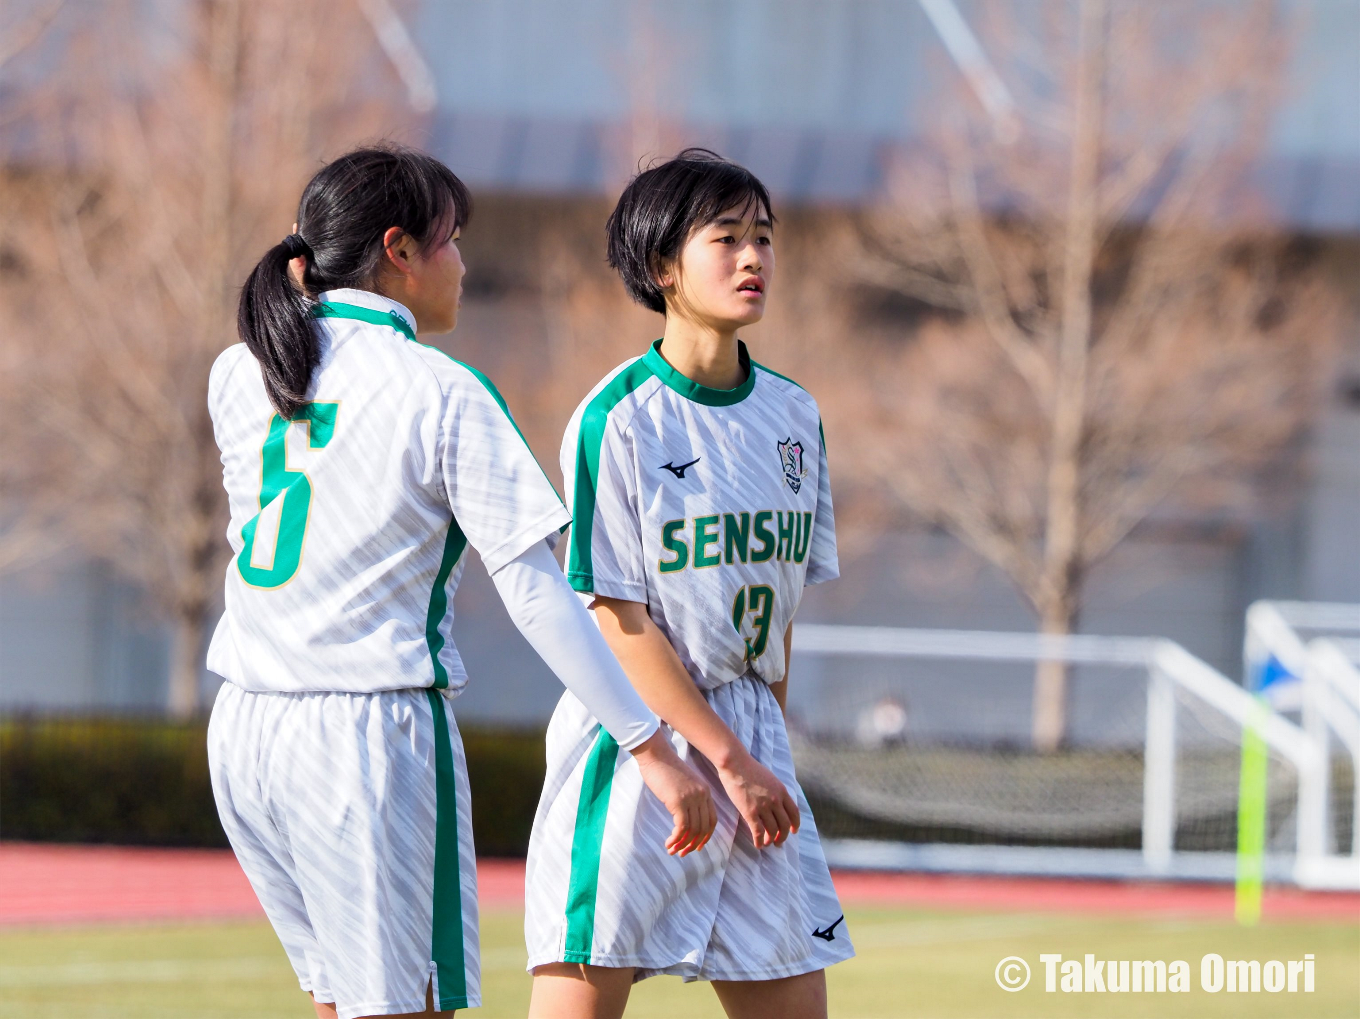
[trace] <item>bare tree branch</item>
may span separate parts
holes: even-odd
[[[37,98],[53,115],[43,119],[52,167],[27,201],[11,210],[28,219],[17,228],[50,237],[50,246],[23,245],[34,261],[23,284],[2,291],[16,327],[0,378],[0,409],[7,439],[0,454],[0,564],[29,560],[43,548],[81,547],[135,582],[175,628],[172,706],[181,714],[195,709],[200,654],[229,553],[221,469],[206,408],[207,372],[218,353],[234,340],[234,288],[265,247],[287,232],[305,176],[328,152],[398,125],[398,89],[359,10],[313,0],[280,5],[261,0],[202,0],[186,5],[183,31],[166,51],[151,53],[126,5],[109,0],[64,38],[64,64]]]
[[[951,192],[956,204],[959,244],[968,265],[977,306],[993,338],[1028,384],[1038,401],[1044,402],[1049,398],[1053,383],[1052,368],[1032,347],[1014,322],[1000,274],[987,239],[983,216],[979,203],[971,160],[960,158],[955,163],[949,176]]]
[[[47,0],[31,11],[17,25],[7,29],[0,36],[0,68],[38,41],[65,4],[65,0]]]
[[[1287,40],[1276,5],[1114,4],[1084,0],[1076,5],[983,5],[981,42],[1015,96],[1023,130],[1014,144],[998,145],[969,96],[946,103],[931,153],[915,157],[863,230],[855,256],[845,259],[864,280],[958,314],[919,322],[897,342],[897,364],[879,358],[872,386],[846,381],[840,407],[856,433],[857,468],[922,517],[946,527],[1016,584],[1048,632],[1065,632],[1075,623],[1089,571],[1167,502],[1212,512],[1250,512],[1254,479],[1308,422],[1336,324],[1340,295],[1319,280],[1317,266],[1286,255],[1285,240],[1263,231],[1244,236],[1226,217],[1262,144],[1280,83]],[[1056,747],[1064,729],[1062,669],[1043,664],[1036,676],[1036,747]],[[824,364],[828,380],[850,362],[838,352]]]

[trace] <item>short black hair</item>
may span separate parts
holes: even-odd
[[[663,265],[676,257],[694,229],[712,222],[723,210],[740,207],[744,210],[755,204],[762,206],[771,223],[775,221],[767,188],[752,172],[706,148],[686,148],[673,158],[637,174],[625,188],[606,225],[608,262],[618,271],[629,294],[637,302],[658,313],[666,313],[665,299],[656,279]]]

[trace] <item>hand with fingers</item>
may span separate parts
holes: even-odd
[[[748,752],[743,750],[717,771],[722,785],[751,832],[756,847],[762,849],[771,845],[782,845],[790,835],[797,832],[800,824],[800,813],[796,802],[782,782]]]
[[[644,783],[673,816],[674,828],[665,843],[668,854],[683,856],[703,848],[713,833],[717,822],[717,810],[707,785],[678,755],[662,731],[658,731],[632,751]]]

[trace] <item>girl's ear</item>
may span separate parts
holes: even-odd
[[[394,226],[387,229],[383,236],[385,266],[403,274],[409,274],[416,247],[410,235],[400,228]]]
[[[659,289],[665,290],[675,286],[675,260],[664,262],[658,258],[653,261],[652,277]]]

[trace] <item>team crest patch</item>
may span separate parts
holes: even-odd
[[[803,456],[804,450],[801,442],[793,442],[790,437],[776,444],[780,458],[785,480],[796,495],[799,491],[802,483],[807,474],[807,470],[803,465]]]

